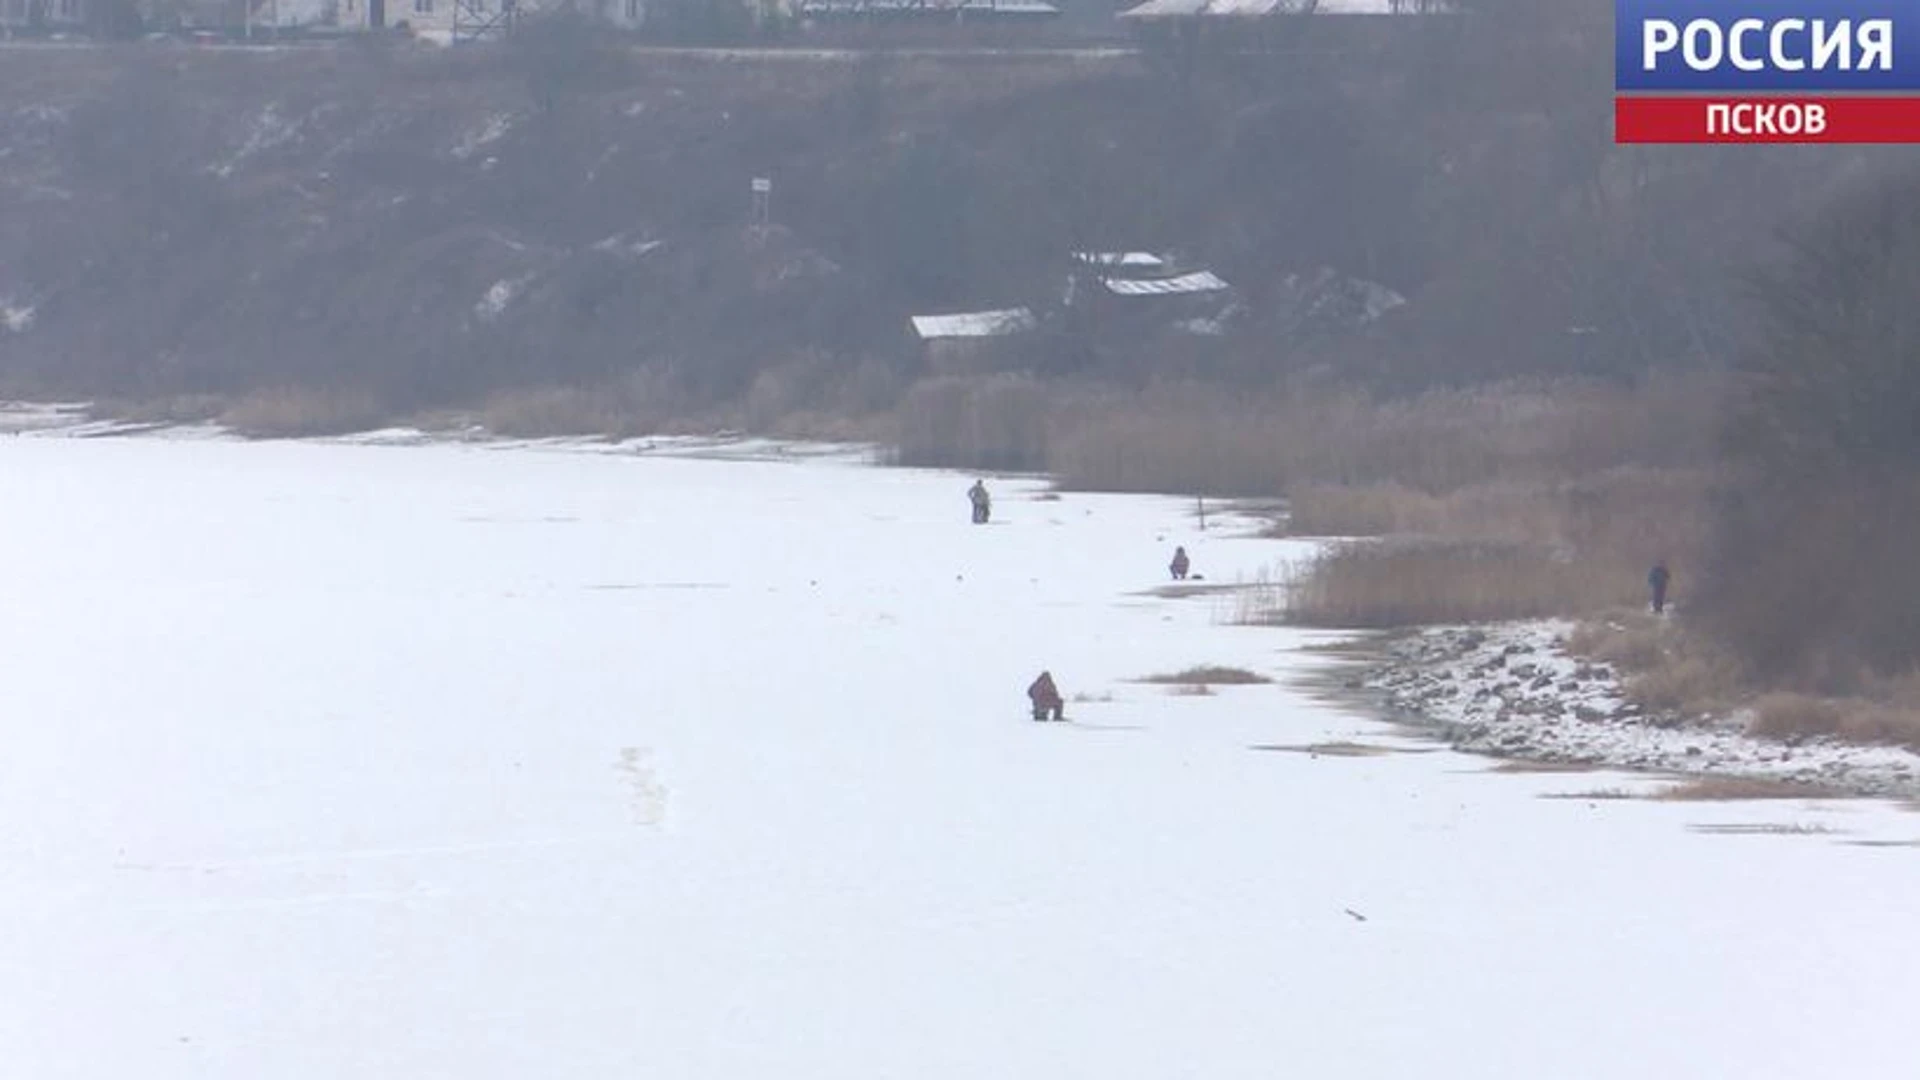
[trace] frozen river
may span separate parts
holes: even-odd
[[[993,526],[967,525],[966,477],[844,464],[696,460],[512,448],[20,437],[0,440],[0,718],[0,1069],[23,1080],[266,1080],[573,1078],[1008,1080],[1321,1077],[1632,1078],[1895,1076],[1913,1070],[1909,1021],[1920,977],[1920,816],[1879,803],[1698,803],[1541,798],[1645,783],[1612,775],[1505,774],[1314,698],[1291,680],[1329,662],[1304,632],[1233,625],[1228,597],[1155,595],[1176,542],[1213,584],[1248,578],[1303,549],[1220,527],[1198,533],[1185,499],[1041,494],[1038,482],[999,481]],[[1277,681],[1186,695],[1138,679],[1202,664],[1242,666]],[[1075,724],[1031,724],[1021,691],[1043,666],[1058,677]],[[1402,751],[1352,757],[1253,749],[1331,741]]]

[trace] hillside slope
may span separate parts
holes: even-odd
[[[506,387],[643,379],[663,400],[694,405],[736,399],[766,370],[885,371],[880,398],[915,372],[906,314],[1026,302],[1055,288],[1063,253],[1085,246],[1172,249],[1220,270],[1243,292],[1250,315],[1230,339],[1196,344],[1219,379],[1262,381],[1310,363],[1415,384],[1534,372],[1611,371],[1711,358],[1738,325],[1728,270],[1755,257],[1768,227],[1875,164],[1874,153],[1769,151],[1767,155],[1615,149],[1590,78],[1605,62],[1586,37],[1572,40],[1563,65],[1520,60],[1499,41],[1461,34],[1388,43],[1364,66],[1337,50],[1221,60],[1189,83],[1160,72],[1152,57],[698,56],[618,53],[568,41],[446,52],[349,47],[250,52],[152,46],[10,51],[0,80],[0,376],[15,392],[150,396],[296,385],[353,389],[397,409],[454,403]],[[1299,340],[1270,316],[1279,283],[1326,266],[1386,283],[1414,302],[1362,341]],[[1164,341],[1090,350],[1076,361],[1113,377],[1156,370]],[[773,178],[772,229],[750,229],[750,178]]]

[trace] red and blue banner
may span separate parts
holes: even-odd
[[[1615,59],[1615,139],[1620,143],[1791,142],[1868,143],[1920,142],[1920,0],[1616,0]]]

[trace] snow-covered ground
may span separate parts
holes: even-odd
[[[0,437],[0,652],[6,738],[0,774],[0,1072],[32,1080],[628,1077],[1006,1080],[1323,1077],[1577,1078],[1894,1076],[1910,1069],[1909,1005],[1919,991],[1920,817],[1874,802],[1695,804],[1540,797],[1645,784],[1618,774],[1509,774],[1322,701],[1286,680],[1331,666],[1319,634],[1232,625],[1230,596],[1159,593],[1172,545],[1184,544],[1210,585],[1251,577],[1299,547],[1194,527],[1187,499],[1043,494],[1038,482],[997,481],[994,525],[966,525],[965,476],[880,469],[761,447],[738,461],[540,445],[260,443],[204,438],[68,438]],[[1135,679],[1199,664],[1240,665],[1282,680],[1188,697]],[[1029,722],[1021,689],[1042,666],[1059,678],[1074,724]]]
[[[1462,748],[1549,762],[1586,762],[1618,767],[1776,780],[1837,791],[1909,798],[1920,798],[1920,754],[1895,746],[1860,745],[1827,738],[1800,739],[1790,743],[1747,735],[1750,715],[1743,710],[1724,716],[1686,718],[1647,712],[1626,698],[1618,671],[1568,654],[1565,641],[1573,625],[1557,619],[1468,627],[1432,628],[1386,641],[1383,660],[1356,683],[1381,692],[1388,707],[1441,727],[1451,743]]]

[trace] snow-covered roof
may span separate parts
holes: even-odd
[[[1019,308],[939,315],[912,316],[911,322],[916,333],[923,340],[950,338],[980,338],[1005,336],[1034,329],[1036,322],[1034,315],[1028,308]]]
[[[955,12],[971,12],[1012,15],[1057,15],[1061,12],[1057,5],[1037,0],[910,0],[801,0],[795,8],[803,14],[822,15],[855,14],[869,12],[884,12],[900,14],[931,14]]]
[[[1433,0],[1317,0],[1222,0],[1146,0],[1146,2],[1120,13],[1121,18],[1220,17],[1258,17],[1304,13],[1366,15],[1416,14],[1449,10],[1450,4]]]
[[[1168,278],[1140,280],[1108,278],[1103,281],[1104,286],[1116,295],[1131,296],[1191,294],[1219,291],[1229,289],[1230,285],[1211,271],[1203,270]]]
[[[1086,264],[1105,267],[1144,270],[1157,270],[1165,268],[1165,260],[1160,256],[1149,252],[1139,251],[1125,252],[1074,252],[1074,259]]]

